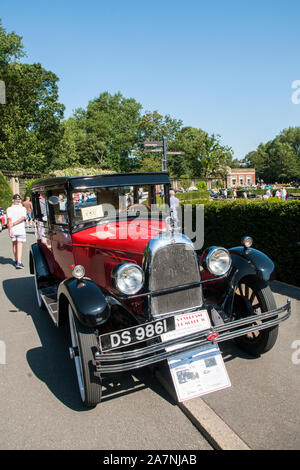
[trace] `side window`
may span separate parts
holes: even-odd
[[[47,192],[47,198],[49,199],[50,196],[56,196],[58,199],[58,203],[54,205],[48,202],[49,218],[51,224],[66,225],[68,224],[67,201],[67,197],[65,193],[64,188],[58,188]]]
[[[35,219],[45,222],[47,219],[46,200],[45,195],[42,191],[38,193],[34,193],[32,198],[33,206],[33,210]]]

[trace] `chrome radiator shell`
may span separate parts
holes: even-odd
[[[145,251],[143,266],[145,274],[145,287],[150,293],[164,289],[170,289],[177,286],[200,282],[200,272],[196,253],[191,240],[182,234],[174,233],[168,233],[154,238],[148,244]],[[151,316],[155,317],[159,315],[168,313],[173,311],[184,310],[202,305],[203,301],[202,296],[202,290],[201,286],[187,288],[177,292],[169,292],[157,295],[151,295],[149,302],[150,306]]]

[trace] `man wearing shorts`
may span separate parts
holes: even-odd
[[[21,261],[22,257],[23,244],[26,240],[26,233],[25,226],[26,214],[27,212],[25,207],[23,207],[21,198],[18,194],[14,194],[12,202],[14,203],[7,210],[7,215],[8,221],[7,223],[9,231],[9,235],[11,238],[13,246],[13,251],[15,259],[15,265],[17,269],[23,269],[24,267]]]
[[[32,208],[33,210],[32,204],[30,200],[30,197],[26,197],[25,201],[23,202],[23,206],[25,207],[27,212],[26,217],[26,228],[31,227],[32,225]]]

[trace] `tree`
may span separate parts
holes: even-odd
[[[177,150],[182,150],[185,154],[182,164],[186,166],[187,170],[187,174],[191,177],[200,177],[223,176],[226,172],[226,166],[229,166],[232,160],[232,148],[221,145],[220,140],[220,136],[214,134],[210,135],[201,129],[197,129],[192,127],[183,127],[177,134],[176,141],[172,144],[172,149]]]
[[[39,64],[31,64],[20,63],[19,59],[25,55],[22,43],[22,38],[14,33],[6,34],[0,22],[0,77],[6,84],[6,105],[0,106],[0,168],[11,170],[36,171],[47,171],[57,154],[57,149],[63,134],[63,129],[60,122],[63,116],[64,106],[58,102],[58,90],[57,83],[58,79],[54,73],[46,70]]]
[[[9,184],[3,174],[0,171],[0,206],[5,208],[6,209],[11,203],[13,195],[12,191]]]
[[[262,179],[266,182],[272,183],[279,182],[287,182],[296,179],[300,179],[300,127],[285,129],[277,136],[272,140],[265,143],[261,143],[256,150],[251,152],[246,155],[243,161],[245,165],[255,167],[258,179]]]

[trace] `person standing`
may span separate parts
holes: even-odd
[[[30,200],[30,197],[26,197],[25,202],[24,200],[23,205],[25,208],[27,213],[26,214],[26,228],[31,227],[32,225],[32,212],[33,208],[32,204]]]
[[[26,240],[26,233],[25,224],[26,216],[27,212],[25,207],[23,207],[21,197],[17,194],[13,195],[12,204],[7,210],[7,215],[8,221],[7,223],[9,231],[9,236],[11,237],[14,257],[15,257],[15,267],[18,269],[23,269],[22,258],[23,244]]]
[[[286,189],[283,187],[281,190],[281,199],[285,200],[287,195]]]
[[[175,228],[177,228],[178,220],[178,215],[177,210],[180,204],[180,203],[179,199],[175,197],[175,192],[174,190],[170,190],[169,194],[170,196],[170,208],[171,216],[173,219]]]

